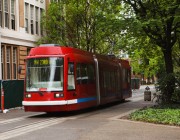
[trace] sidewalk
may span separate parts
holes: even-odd
[[[149,107],[154,105],[154,103],[150,101],[144,101],[143,93],[145,85],[139,90],[133,91],[134,95],[132,95],[137,97],[134,99],[130,99],[131,101],[127,103],[123,104],[124,105],[119,108],[122,112],[124,108],[125,109],[125,113],[121,113],[120,115],[110,118],[108,123],[90,133],[82,138],[81,139],[81,140],[85,139],[92,140],[180,140],[180,127],[165,125],[149,123],[144,122],[127,120],[125,116],[136,110],[146,107]]]

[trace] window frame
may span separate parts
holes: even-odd
[[[11,29],[14,30],[16,30],[16,12],[15,7],[16,9],[15,4],[15,0],[11,0],[11,6],[10,4],[11,8],[10,7],[11,11],[11,15],[10,19],[11,21],[10,20],[11,25]]]
[[[25,3],[25,29],[26,33],[29,33],[29,4],[27,3]]]
[[[2,66],[1,76],[3,80],[14,80],[18,79],[18,69],[17,71],[18,67],[18,48],[17,46],[9,45],[2,44],[1,47],[1,68]]]
[[[14,47],[11,49],[13,50],[13,54],[12,59],[13,57],[12,61],[13,69],[12,67],[13,71],[13,75],[12,73],[13,79],[17,79],[17,64],[18,66],[17,59],[17,49],[18,48]]]
[[[16,30],[16,23],[17,19],[16,12],[16,4],[17,0],[0,0],[0,25],[2,28],[6,28],[12,30]]]
[[[35,6],[35,34],[39,35],[39,7]]]
[[[11,70],[12,72],[11,67],[11,48],[12,47],[8,46],[6,48],[6,63],[5,61],[6,65],[6,70],[7,68],[6,73],[6,79],[9,80],[11,79]]]
[[[3,7],[2,9],[3,5],[3,0],[0,0],[0,27],[2,27],[3,23]]]
[[[30,30],[32,35],[34,35],[35,31],[34,33],[34,5],[30,5]]]
[[[5,28],[9,28],[9,2],[8,1],[4,1],[3,5],[4,4],[3,8],[4,7],[4,9],[3,9],[4,11],[3,10],[4,13],[4,24]]]

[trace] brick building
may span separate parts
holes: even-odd
[[[31,48],[36,46],[36,41],[44,34],[40,24],[41,17],[43,13],[48,5],[50,1],[51,0],[0,0],[0,50],[1,54],[0,61],[1,62],[0,69],[0,80],[11,80],[24,79],[25,68],[25,64],[24,60]],[[18,73],[18,68],[22,67],[21,74]]]

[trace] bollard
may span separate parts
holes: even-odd
[[[1,110],[3,113],[4,109],[4,91],[3,86],[1,81]]]
[[[148,86],[145,88],[144,95],[144,101],[151,101],[151,92],[149,87]]]

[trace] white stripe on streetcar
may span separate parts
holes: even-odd
[[[67,103],[67,101],[63,100],[65,101],[23,101],[22,104],[24,106],[42,106],[45,105],[43,106],[50,105],[66,105]]]
[[[44,106],[49,105],[47,106],[56,105],[60,105],[73,104],[77,103],[77,99],[72,99],[74,100],[69,100],[55,101],[23,101],[22,104],[24,106]]]

